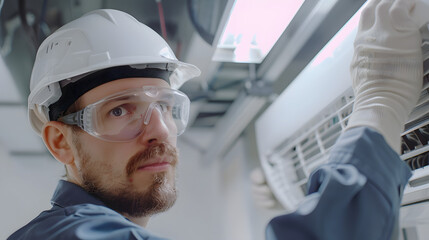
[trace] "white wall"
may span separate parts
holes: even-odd
[[[50,208],[50,199],[55,188],[58,180],[64,173],[63,166],[55,160],[47,155],[45,156],[27,156],[23,157],[11,156],[2,148],[0,152],[0,239],[6,239],[12,233],[35,217],[42,211]]]
[[[260,166],[255,144],[254,134],[253,130],[249,128],[236,142],[222,160],[219,167],[220,195],[225,206],[221,212],[222,218],[222,236],[218,239],[231,240],[235,240],[239,239],[248,240],[258,240],[265,239],[265,228],[269,221],[275,216],[279,215],[284,211],[281,209],[267,209],[259,207],[254,200],[251,190],[250,172],[255,168]]]

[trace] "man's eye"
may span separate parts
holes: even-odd
[[[123,107],[117,107],[115,108],[110,111],[110,115],[111,115],[115,117],[120,117],[125,115],[129,112]]]

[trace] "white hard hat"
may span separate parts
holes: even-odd
[[[28,100],[29,120],[34,130],[40,135],[43,124],[49,120],[49,106],[57,101],[62,95],[60,81],[70,79],[100,70],[117,66],[154,64],[163,65],[165,69],[170,72],[169,79],[170,85],[173,89],[177,89],[186,81],[200,75],[200,71],[196,66],[178,61],[170,47],[157,33],[128,14],[117,10],[105,9],[100,9],[91,12],[63,26],[47,38],[39,47],[33,69],[30,82],[30,94]]]

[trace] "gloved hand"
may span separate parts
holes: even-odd
[[[261,168],[256,168],[251,172],[250,176],[252,184],[252,191],[254,198],[255,202],[260,206],[264,208],[272,209],[275,208],[281,208],[281,205],[275,197],[272,192],[270,187],[268,185],[264,174]]]
[[[349,121],[347,129],[359,126],[368,126],[373,128],[383,135],[387,142],[396,152],[400,153],[400,135],[411,111],[417,102],[422,88],[423,68],[421,46],[422,39],[419,30],[420,26],[412,18],[416,0],[372,0],[362,12],[358,31],[354,45],[354,54],[351,66],[351,73],[355,95],[354,109]]]

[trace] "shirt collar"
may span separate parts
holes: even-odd
[[[104,203],[87,192],[81,187],[73,183],[64,180],[60,180],[55,191],[51,200],[51,205],[57,205],[64,208],[69,206],[81,204],[92,204],[105,206]]]

